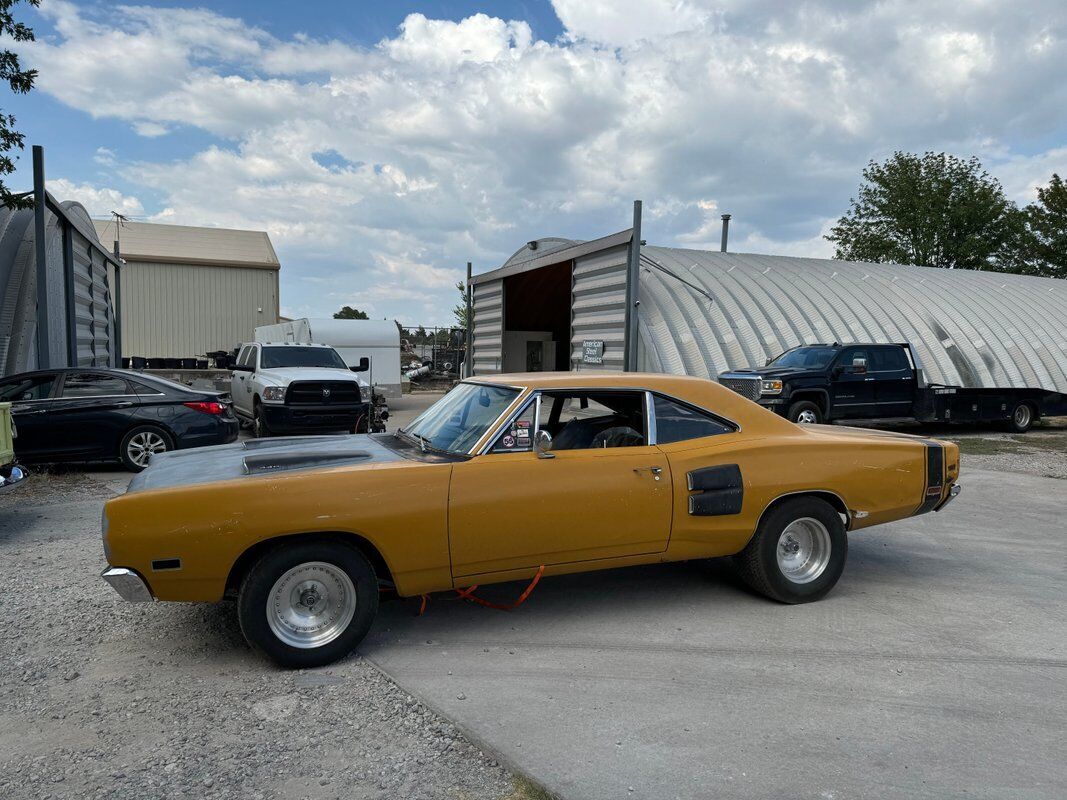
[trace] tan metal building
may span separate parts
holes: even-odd
[[[257,326],[277,323],[279,314],[279,279],[280,263],[266,232],[132,222],[123,223],[119,230],[111,220],[93,220],[100,240],[109,251],[117,239],[123,264],[119,281],[122,357],[183,358],[201,356],[209,351],[229,350],[238,343],[251,340]]]

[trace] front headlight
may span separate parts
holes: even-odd
[[[286,387],[271,386],[263,388],[262,397],[264,401],[273,402],[277,402],[284,401],[285,397]]]
[[[783,385],[781,380],[763,380],[761,384],[761,394],[780,394],[782,391]]]

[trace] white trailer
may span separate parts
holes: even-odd
[[[365,376],[379,394],[391,399],[401,397],[400,346],[399,329],[395,322],[380,320],[345,320],[329,318],[301,318],[272,325],[260,326],[255,329],[255,342],[283,342],[327,344],[334,348],[349,366],[357,366],[362,356],[370,359],[370,370]]]

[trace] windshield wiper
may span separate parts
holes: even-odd
[[[397,436],[409,437],[411,441],[418,444],[424,454],[429,449],[436,450],[439,452],[444,452],[437,448],[433,447],[431,440],[428,438],[419,434],[404,430],[403,428],[398,428],[396,432]]]

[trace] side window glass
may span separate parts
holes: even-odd
[[[540,423],[553,437],[551,449],[555,451],[599,448],[644,446],[648,444],[643,392],[589,392],[568,394],[545,394],[542,403],[542,419]],[[546,415],[550,406],[551,414]]]
[[[122,395],[132,393],[126,381],[120,378],[102,374],[88,373],[86,374],[68,374],[65,380],[62,392],[62,398],[77,398]]]
[[[505,428],[497,438],[490,450],[493,453],[516,452],[530,452],[532,448],[532,440],[534,423],[535,403],[531,400],[511,424]]]
[[[21,401],[47,399],[51,393],[57,377],[53,374],[14,379],[0,384],[0,401],[16,402]]]
[[[887,365],[884,369],[896,371],[910,370],[910,365],[903,349],[897,348],[886,348],[885,353]]]
[[[248,351],[251,349],[247,346],[243,346],[239,352],[235,363],[238,365],[244,365],[247,360]]]
[[[733,432],[733,428],[701,411],[666,398],[655,396],[654,406],[656,425],[656,438],[658,444],[666,444]]]

